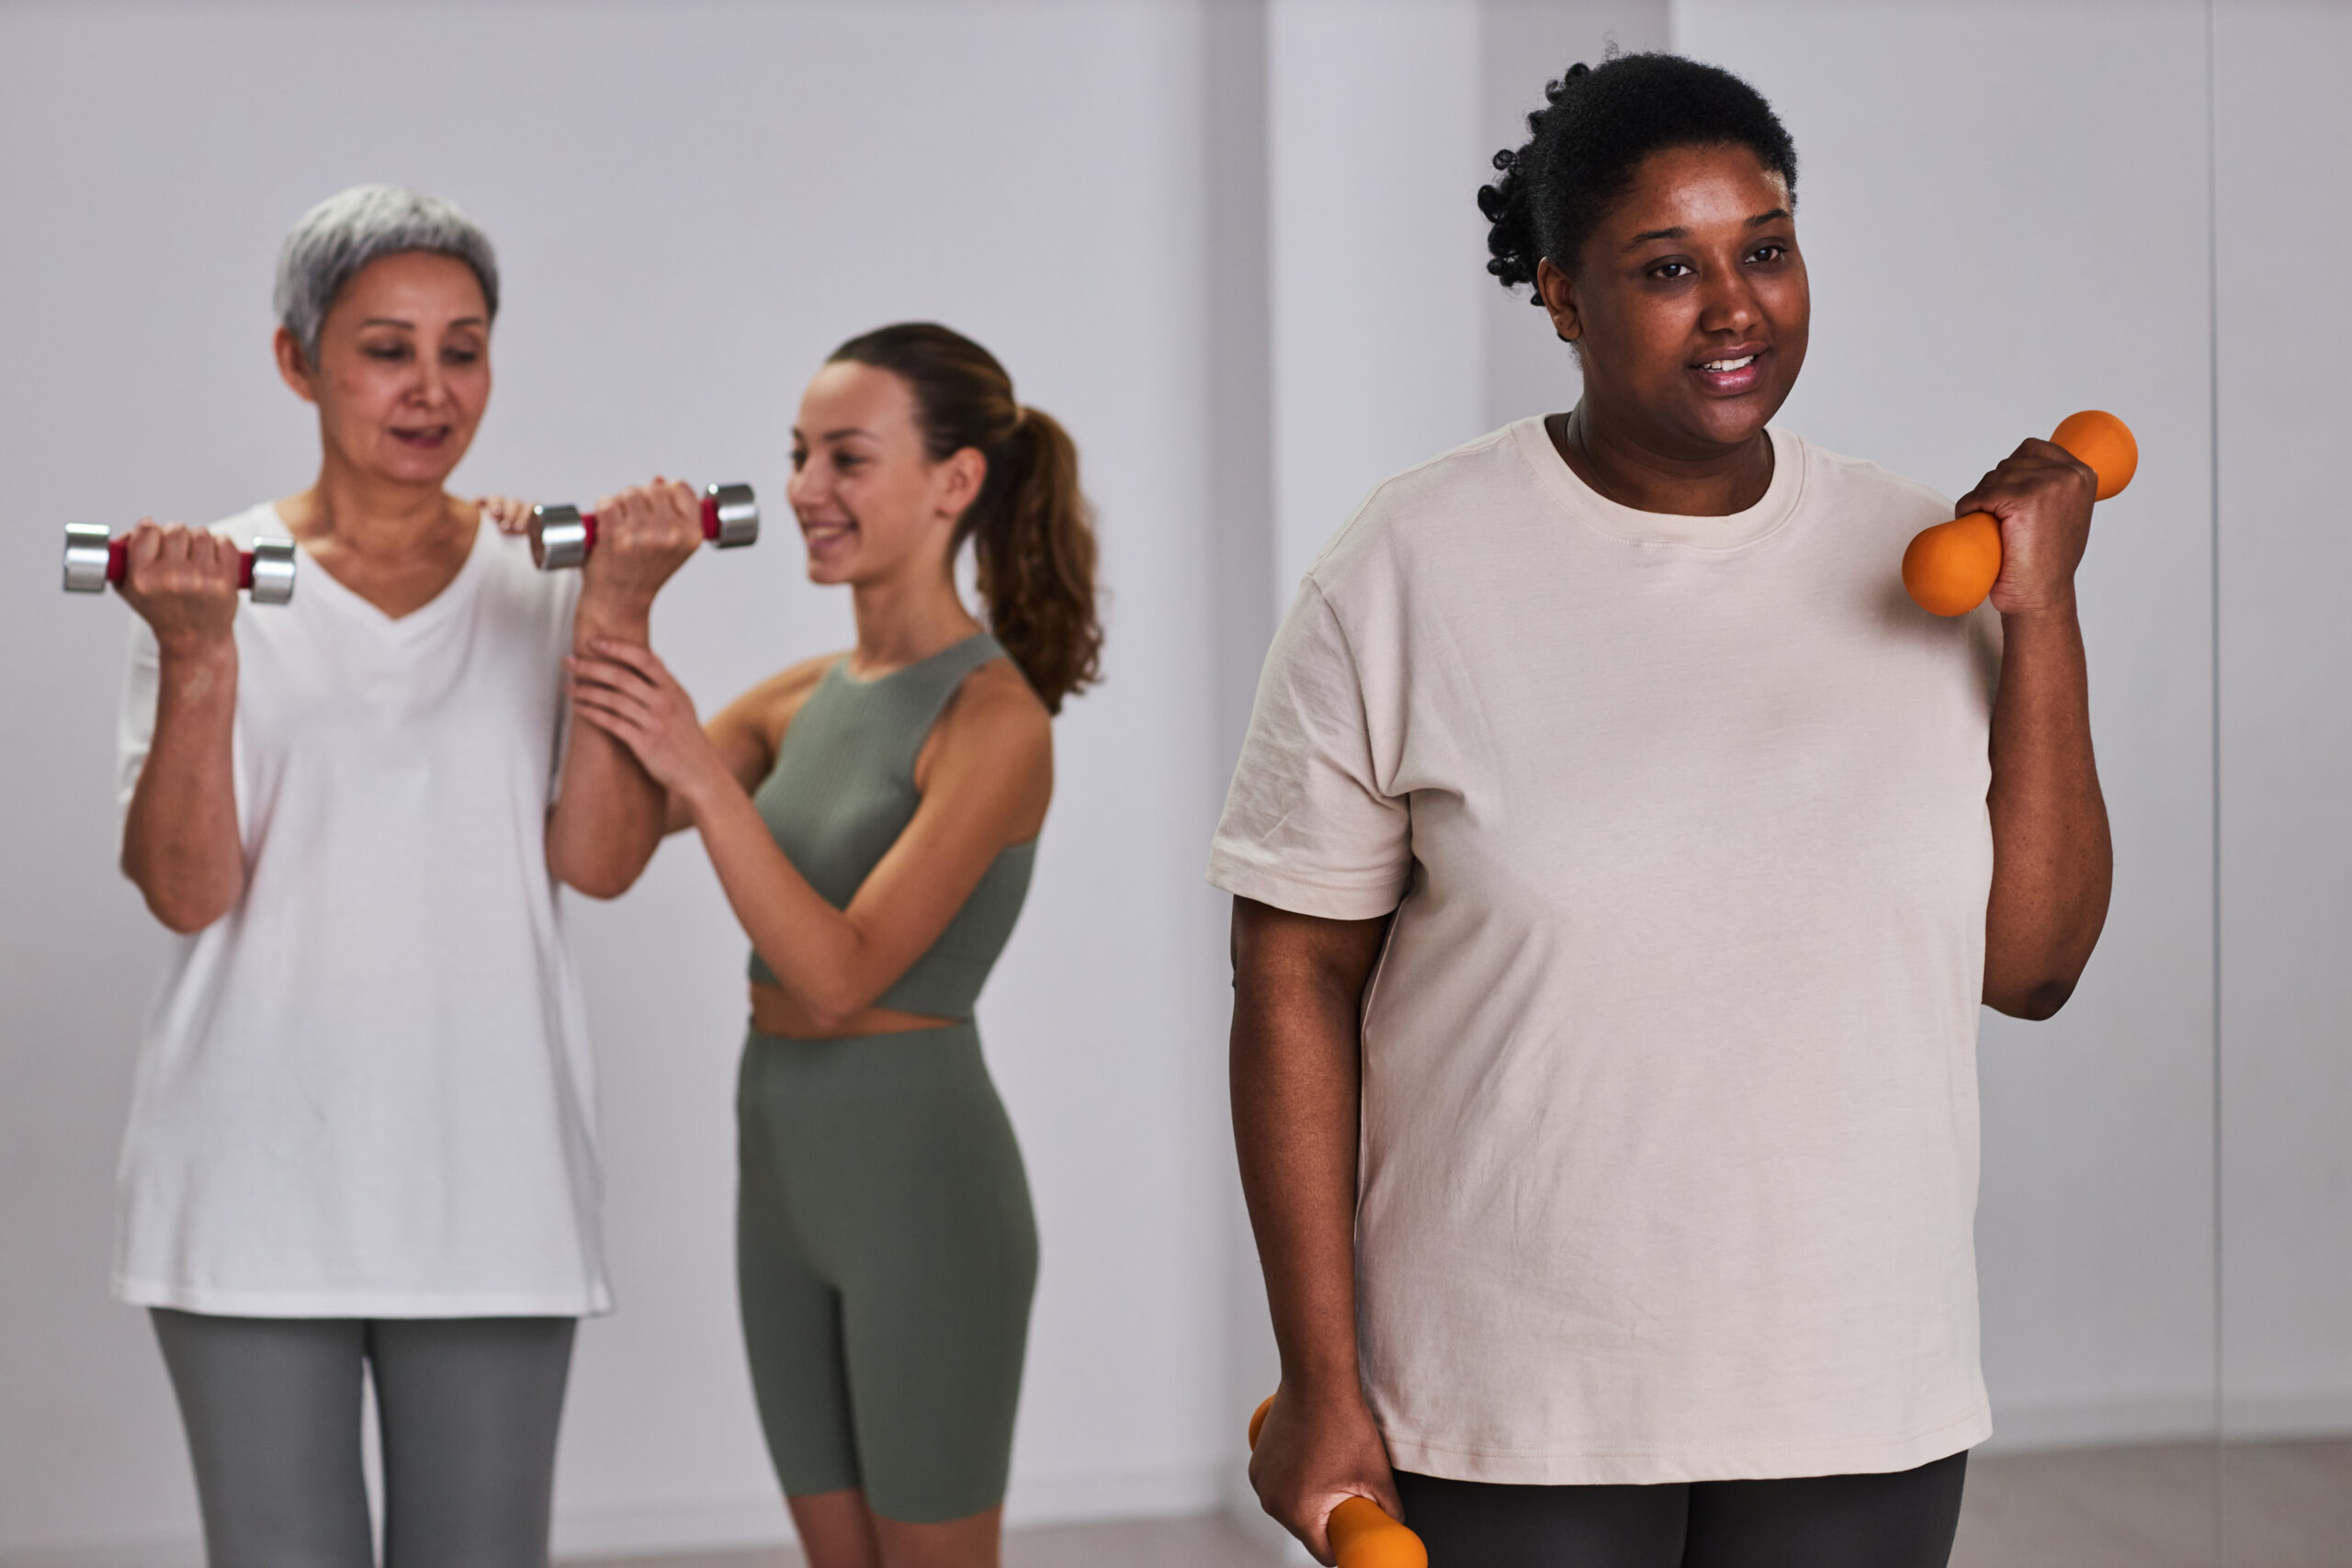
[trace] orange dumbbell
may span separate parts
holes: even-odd
[[[1329,1513],[1325,1526],[1340,1568],[1428,1568],[1428,1553],[1420,1539],[1368,1498],[1355,1495],[1341,1500]],[[1254,1412],[1248,1427],[1249,1444],[1253,1451],[1274,1397],[1269,1396]]]
[[[1903,581],[1911,597],[1924,609],[1944,617],[1964,614],[1983,602],[1998,576],[2003,559],[1999,526],[1993,515],[1979,511],[1921,531],[1907,547],[1902,564]],[[2094,410],[2074,413],[2059,424],[2050,440],[2095,470],[2098,479],[2096,500],[2104,501],[2123,491],[2134,475],[2139,456],[2135,438],[2122,421],[2109,412]]]

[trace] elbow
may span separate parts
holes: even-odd
[[[800,998],[803,1016],[811,1027],[821,1034],[831,1035],[847,1028],[865,1009],[844,996],[804,997]]]
[[[223,918],[234,905],[234,900],[201,899],[141,888],[147,908],[159,922],[178,936],[193,936]]]
[[[606,867],[589,870],[556,871],[557,879],[574,891],[585,897],[601,901],[617,899],[633,886],[636,876],[620,874]]]
[[[850,984],[846,976],[820,987],[794,988],[791,993],[804,1021],[822,1035],[836,1033],[850,1027],[878,1000],[882,988],[861,989]]]
[[[119,863],[124,876],[137,886],[147,909],[156,920],[176,935],[192,936],[227,916],[243,897],[242,878],[227,887],[199,888],[174,886],[170,878],[157,875],[127,852]]]
[[[631,890],[650,857],[627,861],[616,856],[582,856],[566,853],[550,845],[548,870],[553,878],[582,895],[601,901],[614,900]]]
[[[1996,1010],[2007,1016],[2029,1021],[2044,1021],[2055,1016],[2071,998],[2079,980],[2079,974],[2050,976],[2027,985],[2005,988],[1997,994],[1989,991],[1984,1000]]]

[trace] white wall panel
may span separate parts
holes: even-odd
[[[1285,606],[1306,569],[1379,480],[1483,432],[1482,346],[1485,230],[1474,203],[1486,155],[1479,103],[1480,18],[1476,0],[1270,0],[1269,76],[1277,602]]]
[[[1070,424],[1102,514],[1111,679],[1059,723],[1059,790],[1029,909],[980,1010],[992,1060],[1029,1158],[1045,1248],[1011,1507],[1028,1517],[1206,1506],[1236,1442],[1215,1367],[1226,1341],[1222,927],[1199,870],[1214,800],[1204,512],[1199,17],[1189,5],[939,2],[882,5],[24,4],[0,8],[1,440],[11,487],[0,643],[15,669],[0,758],[0,1553],[190,1534],[195,1514],[175,1416],[141,1315],[106,1301],[114,1165],[139,1019],[162,942],[112,866],[111,733],[125,612],[56,591],[57,525],[156,513],[204,519],[310,482],[312,427],[270,367],[268,291],[278,238],[311,201],[359,179],[407,180],[458,199],[498,242],[508,277],[491,415],[458,483],[582,499],[654,470],[754,480],[773,530],[757,550],[695,562],[663,598],[655,632],[699,698],[718,702],[788,660],[848,641],[846,599],[807,587],[783,495],[790,412],[822,354],[849,333],[909,315],[946,319],[1001,353],[1026,397]],[[582,1334],[561,1464],[559,1543],[681,1542],[784,1531],[745,1385],[730,1289],[731,1062],[741,1033],[741,943],[695,842],[673,840],[633,895],[609,908],[572,903],[602,1066],[617,1314]]]
[[[2346,213],[2346,157],[2352,153],[2352,10],[2339,5],[2231,1],[2217,8],[2215,41],[2218,322],[2223,1079],[2224,1385],[2231,1428],[2243,1436],[2352,1428],[2352,625],[2343,606],[2352,574],[2352,514],[2342,469],[2352,389],[2344,370],[2344,301],[2352,284],[2352,213]]]

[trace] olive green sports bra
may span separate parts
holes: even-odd
[[[917,755],[948,701],[971,671],[1005,652],[996,639],[983,632],[922,660],[869,682],[848,676],[845,658],[832,663],[787,728],[770,774],[754,794],[754,803],[780,848],[822,897],[845,908],[863,882],[910,821],[922,799],[912,776]],[[1034,841],[1003,849],[935,942],[876,1001],[879,1008],[948,1019],[967,1019],[1019,915],[1032,876]],[[775,985],[775,974],[754,952],[748,966],[752,981]]]

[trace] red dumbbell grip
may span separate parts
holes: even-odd
[[[127,554],[130,536],[122,536],[109,542],[107,566],[106,574],[107,581],[119,587],[124,580],[127,572]],[[254,558],[253,551],[240,551],[239,588],[249,590],[253,585]]]
[[[715,497],[707,496],[701,501],[700,513],[705,540],[716,540],[719,535],[718,503]],[[578,515],[585,533],[584,546],[587,550],[593,552],[597,538],[598,522],[596,513],[582,512]]]

